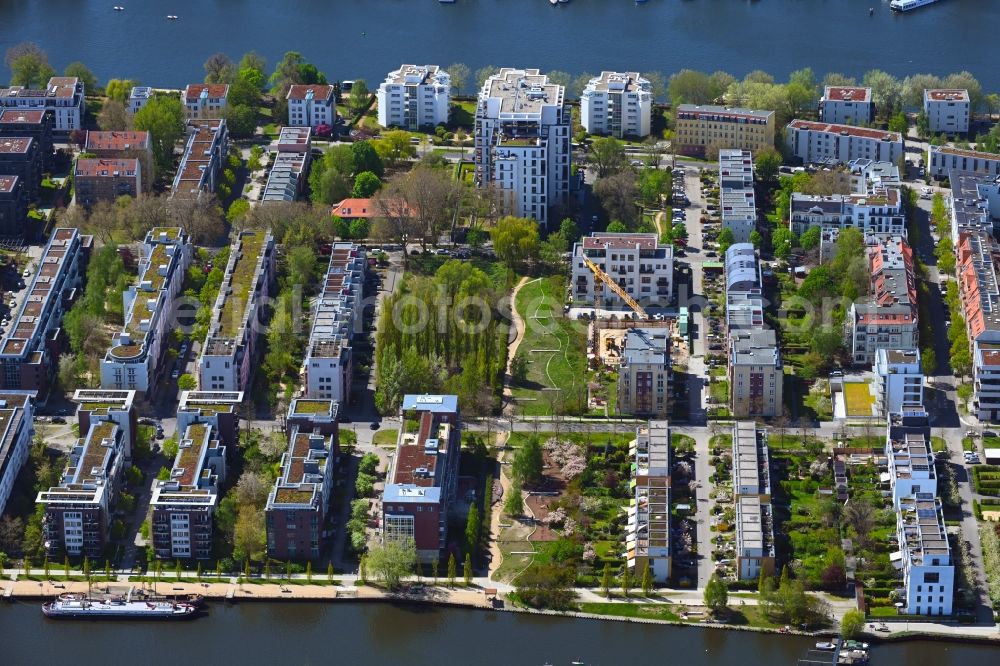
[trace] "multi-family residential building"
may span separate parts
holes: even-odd
[[[942,179],[948,177],[950,171],[961,171],[970,172],[981,176],[994,177],[1000,176],[1000,154],[981,152],[944,146],[932,146],[928,147],[927,166],[927,173],[935,178]]]
[[[898,165],[890,162],[873,160],[865,158],[848,161],[847,166],[850,177],[852,191],[857,194],[867,194],[885,188],[900,188],[903,184],[900,174]]]
[[[722,149],[735,149],[755,152],[774,147],[775,134],[774,111],[706,105],[679,104],[676,113],[675,144],[678,153],[703,157]]]
[[[182,96],[182,100],[184,107],[185,118],[189,120],[200,119],[220,119],[228,103],[229,84],[207,84],[199,83],[187,85]]]
[[[321,125],[333,126],[337,120],[336,101],[336,92],[334,86],[322,84],[297,84],[291,86],[286,96],[288,107],[288,127],[298,127],[315,128]]]
[[[981,421],[1000,421],[1000,294],[995,266],[1000,256],[1000,246],[990,233],[983,231],[962,232],[956,250],[958,287],[972,360],[974,397],[971,411]]]
[[[320,294],[314,301],[313,322],[303,364],[306,395],[311,398],[330,399],[346,404],[350,400],[353,374],[353,359],[352,340],[361,323],[364,278],[367,264],[365,251],[353,243],[341,242],[332,246],[327,272]]]
[[[104,421],[112,421],[122,429],[129,456],[136,443],[138,432],[138,418],[135,406],[136,392],[128,390],[88,389],[78,389],[74,394],[72,399],[77,405],[76,415],[80,432],[87,432],[92,425]]]
[[[28,225],[28,206],[29,198],[25,190],[23,181],[20,177],[12,175],[0,175],[0,236],[11,237],[34,237],[37,233],[37,225]]]
[[[574,245],[572,259],[572,296],[574,301],[596,305],[599,295],[604,308],[626,307],[621,298],[602,283],[588,266],[585,257],[605,273],[616,281],[625,292],[642,305],[667,306],[672,302],[673,254],[673,245],[660,243],[656,234],[648,233],[593,233]]]
[[[402,426],[395,453],[392,457],[382,500],[383,539],[413,541],[418,559],[423,562],[436,561],[448,543],[448,525],[449,511],[456,495],[461,434],[457,399],[456,395],[405,395],[402,402],[401,413]]]
[[[588,133],[592,134],[613,136],[618,138],[633,137],[645,137],[650,133],[650,129],[653,101],[652,86],[649,80],[641,76],[636,72],[617,72],[603,71],[600,76],[592,78],[584,89],[580,99],[581,111],[581,123]]]
[[[128,110],[133,115],[146,105],[153,95],[153,88],[146,86],[136,86],[131,89],[128,101]]]
[[[256,360],[258,341],[262,326],[261,321],[275,276],[275,244],[271,231],[244,231],[238,235],[231,251],[218,297],[214,306],[206,339],[198,362],[199,388],[207,390],[240,391],[247,389]]]
[[[975,173],[953,169],[949,172],[950,193],[951,229],[953,245],[957,246],[963,233],[985,233],[993,236],[997,226],[996,221],[1000,216],[1000,175],[992,176],[985,176]]]
[[[135,432],[135,416],[132,404],[134,396],[129,392],[113,392],[105,402],[92,401],[81,403],[78,413],[81,436],[70,453],[68,462],[58,485],[38,493],[36,503],[44,505],[43,534],[46,552],[51,557],[58,554],[74,556],[100,557],[108,538],[114,505],[131,457],[130,434]],[[82,394],[89,401],[93,396]]]
[[[754,172],[752,156],[749,150],[723,149],[719,151],[719,177],[721,222],[723,227],[731,230],[735,243],[748,243],[756,225],[756,213],[754,187]]]
[[[9,137],[0,135],[0,175],[7,176],[15,176],[22,182],[25,193],[29,200],[33,201],[37,199],[42,175],[43,159],[38,142],[30,137]]]
[[[277,151],[273,159],[267,182],[261,196],[262,203],[295,201],[303,192],[311,159],[311,127],[283,127],[280,131],[276,146]]]
[[[143,244],[143,254],[139,264],[137,282],[124,291],[124,327],[112,337],[112,344],[101,363],[101,384],[103,388],[130,389],[145,393],[155,388],[166,370],[160,359],[169,344],[171,333],[177,325],[176,299],[181,294],[184,281],[191,262],[192,248],[188,238],[181,228],[161,228],[148,231]]]
[[[181,391],[177,414],[177,432],[184,432],[189,425],[199,423],[210,425],[223,445],[231,449],[238,445],[239,429],[239,410],[245,394],[241,391],[205,391]]]
[[[896,162],[904,153],[903,137],[900,133],[839,124],[801,120],[793,120],[786,128],[786,141],[793,155],[805,163],[844,164],[856,159],[862,158],[880,161]]]
[[[939,499],[928,494],[914,496],[900,500],[897,516],[897,536],[900,550],[889,557],[902,568],[904,594],[902,611],[907,614],[940,616],[952,614],[955,576],[941,503]]]
[[[746,456],[741,462],[744,472],[739,489],[734,483],[736,538],[735,548],[737,576],[739,580],[757,580],[762,571],[773,576],[776,563],[773,514],[770,498],[770,489],[766,435],[759,431],[753,422],[737,422],[734,426],[733,441],[734,455]],[[754,469],[763,476],[755,478]],[[734,470],[737,461],[734,457]]]
[[[920,354],[918,349],[900,350],[881,347],[877,349],[873,371],[875,381],[876,411],[880,416],[885,417],[891,413],[899,413],[904,405],[923,404],[923,374],[920,363]]]
[[[923,110],[928,122],[928,130],[934,134],[942,133],[947,135],[964,134],[969,131],[970,113],[971,105],[968,90],[964,89],[925,89],[923,95]]]
[[[141,166],[138,159],[86,158],[78,158],[75,163],[73,175],[76,202],[88,208],[101,201],[114,202],[118,197],[125,196],[135,197],[143,191]]]
[[[901,500],[905,498],[922,494],[937,495],[938,491],[935,464],[935,455],[932,450],[929,416],[920,403],[902,405],[900,412],[893,412],[888,415],[885,451],[888,462],[888,472],[894,507],[899,510]]]
[[[51,77],[44,89],[28,89],[21,86],[12,86],[8,88],[0,88],[0,107],[16,111],[37,110],[51,111],[53,115],[54,130],[61,133],[66,133],[82,128],[82,119],[85,113],[84,84],[74,77]]]
[[[568,203],[571,151],[570,145],[571,115],[564,102],[564,87],[551,82],[536,69],[503,68],[488,78],[479,93],[475,119],[475,182],[478,187],[492,186],[501,194],[504,209],[515,216],[533,218],[543,227],[548,226],[550,208]]]
[[[300,431],[316,433],[324,435],[339,435],[338,419],[340,407],[340,403],[332,399],[296,398],[292,400],[286,415],[285,426],[289,430],[293,427],[298,427]]]
[[[881,188],[862,194],[813,195],[795,192],[791,195],[789,225],[791,230],[799,235],[812,226],[844,228],[853,226],[866,234],[886,234],[905,237],[906,230],[904,209],[900,192],[898,188]]]
[[[265,513],[267,548],[268,556],[280,560],[317,559],[320,554],[321,536],[332,492],[334,471],[338,450],[337,433],[324,434],[295,426],[290,426],[288,449],[282,455],[280,472],[268,497]]]
[[[728,377],[731,395],[732,413],[735,418],[745,418],[753,416],[772,417],[782,415],[783,365],[774,330],[759,328],[730,330]]]
[[[732,435],[732,471],[734,496],[754,496],[766,503],[770,503],[771,493],[769,454],[767,432],[752,421],[736,421],[733,426]]]
[[[0,391],[0,514],[3,514],[10,493],[21,469],[27,460],[34,434],[33,422],[35,392],[27,391]]]
[[[760,268],[755,249],[752,244],[744,242],[731,245],[724,255],[724,266],[726,285],[726,330],[764,328],[764,308]]]
[[[200,197],[202,193],[213,193],[218,183],[218,179],[224,168],[228,147],[228,130],[224,119],[188,121],[188,136],[182,157],[172,184],[172,196],[193,197]]]
[[[872,123],[875,118],[875,106],[872,96],[872,91],[871,87],[846,86],[825,86],[824,94],[819,103],[819,120],[826,123],[853,125],[866,125]]]
[[[20,389],[37,391],[39,402],[44,402],[58,367],[58,360],[64,344],[61,328],[63,315],[70,307],[81,286],[93,241],[93,237],[81,235],[76,228],[58,228],[53,231],[32,275],[29,279],[27,294],[0,341],[0,389]]]
[[[9,137],[30,138],[37,143],[42,160],[43,168],[51,167],[54,156],[53,145],[53,133],[54,117],[52,111],[40,110],[31,110],[9,109],[0,108],[0,136]]]
[[[425,65],[421,66],[404,64],[399,69],[389,73],[376,92],[378,117],[378,123],[384,127],[399,127],[412,131],[448,123],[450,107],[450,74],[435,65]]]
[[[630,454],[633,459],[633,474],[631,487],[634,493],[629,502],[625,536],[626,564],[636,578],[641,578],[647,566],[655,583],[665,583],[671,576],[670,496],[671,485],[670,448],[670,435],[668,422],[664,420],[654,420],[636,429],[635,439],[630,442]]]
[[[670,357],[670,333],[667,327],[636,327],[627,330],[623,341],[618,374],[617,403],[620,413],[642,415],[665,418],[669,413],[671,372]]]
[[[218,434],[210,423],[195,422],[180,430],[177,453],[170,469],[168,480],[156,480],[150,502],[152,546],[157,559],[208,559],[212,554],[213,519],[219,498],[219,484],[224,480],[226,471],[226,447],[220,442]]]
[[[854,364],[874,364],[877,349],[913,350],[918,348],[918,308],[912,249],[902,237],[895,236],[876,240],[869,248],[868,258],[871,273],[869,302],[852,304],[849,322],[852,354]]]
[[[88,131],[83,152],[91,154],[99,158],[116,158],[120,159],[133,158],[139,160],[142,174],[142,182],[147,191],[153,180],[153,159],[151,139],[148,131]]]

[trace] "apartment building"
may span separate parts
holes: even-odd
[[[762,501],[759,496],[738,496],[735,508],[736,538],[736,569],[739,580],[757,580],[762,570],[773,576],[775,568],[775,553],[773,523],[773,512],[770,503]]]
[[[732,431],[732,464],[733,492],[735,497],[748,496],[758,497],[762,502],[770,503],[771,493],[768,440],[766,430],[757,426],[754,421],[735,421]]]
[[[261,203],[284,202],[293,202],[303,193],[311,160],[311,127],[283,127],[280,131],[276,146],[276,151],[264,190],[261,195]]]
[[[577,302],[595,306],[600,299],[604,308],[622,308],[627,307],[620,297],[604,285],[587,265],[586,258],[617,282],[627,294],[644,306],[668,306],[673,300],[673,245],[661,244],[656,234],[648,233],[610,233],[596,232],[574,244],[572,259],[572,298]]]
[[[935,497],[938,493],[935,456],[932,450],[930,438],[931,434],[929,416],[920,403],[903,405],[900,411],[888,414],[885,451],[888,462],[888,471],[894,507],[898,510],[903,499],[924,494]]]
[[[303,366],[305,377],[304,386],[308,398],[331,399],[345,404],[350,400],[353,374],[353,356],[352,341],[356,332],[360,331],[364,282],[367,264],[365,251],[353,243],[342,242],[333,244],[327,271],[320,294],[314,301],[312,326]]]
[[[214,306],[207,336],[198,362],[199,388],[209,390],[242,391],[247,389],[256,359],[258,341],[263,323],[260,318],[265,315],[265,308],[275,277],[275,242],[269,231],[245,231],[239,234],[230,254],[219,295]]]
[[[228,149],[228,130],[224,119],[211,119],[209,120],[190,120],[187,125],[187,138],[182,157],[172,184],[171,196],[200,197],[202,193],[214,193],[220,176],[225,166]]]
[[[16,112],[44,110],[52,113],[54,131],[66,134],[74,130],[82,128],[82,119],[85,114],[85,103],[84,84],[74,77],[57,77],[51,77],[44,89],[28,89],[22,86],[13,86],[6,88],[0,88],[0,107]]]
[[[876,411],[881,417],[886,417],[891,413],[899,413],[904,405],[923,404],[923,374],[920,362],[920,353],[918,349],[901,350],[879,347],[876,352],[873,372],[875,380]]]
[[[0,174],[7,176],[16,176],[23,184],[23,189],[28,200],[33,201],[37,199],[42,175],[43,159],[38,142],[30,137],[10,137],[0,135]]]
[[[334,86],[319,84],[297,84],[291,86],[286,96],[288,111],[288,126],[295,127],[315,128],[321,125],[333,126],[337,120],[336,101],[336,94]]]
[[[226,471],[226,449],[212,425],[207,423],[190,423],[181,433],[176,454],[167,480],[156,480],[151,500],[151,537],[153,550],[157,558],[174,560],[207,559],[212,556],[213,517],[219,498],[219,484],[224,480]]]
[[[402,428],[388,472],[382,500],[383,539],[388,540],[413,540],[419,562],[429,562],[437,560],[448,543],[448,523],[449,511],[456,495],[461,434],[457,395],[405,395],[401,409]]]
[[[238,445],[239,431],[239,415],[244,396],[243,391],[202,391],[181,391],[177,414],[177,432],[184,432],[189,425],[200,423],[211,426],[222,445],[227,447],[231,450]]]
[[[859,158],[848,162],[847,167],[851,182],[852,193],[861,194],[866,194],[883,189],[894,188],[899,189],[903,184],[900,174],[898,165],[890,162]]]
[[[30,391],[0,391],[0,514],[3,514],[12,489],[21,469],[28,458],[34,435],[33,422],[35,393]]]
[[[929,146],[926,163],[927,173],[935,178],[940,179],[949,177],[949,172],[954,171],[970,172],[979,176],[994,177],[1000,176],[1000,155],[992,153],[981,152],[944,146]]]
[[[913,350],[918,349],[918,309],[916,283],[913,265],[913,251],[902,237],[896,236],[873,241],[868,250],[868,261],[871,273],[869,301],[865,303],[852,303],[850,316],[852,360],[855,364],[864,365],[874,364],[877,349]]]
[[[958,286],[973,365],[973,380],[974,396],[971,411],[981,421],[1000,422],[1000,298],[996,270],[997,261],[1000,257],[1000,247],[992,235],[984,231],[962,233],[956,248]]]
[[[774,330],[760,328],[730,331],[728,376],[731,396],[733,418],[746,418],[754,416],[769,417],[780,416],[782,412],[783,378],[783,365]]]
[[[671,450],[669,426],[666,420],[653,420],[642,426],[637,427],[635,439],[630,442],[629,453],[633,460],[633,474],[631,486],[634,493],[629,502],[625,532],[626,564],[636,579],[641,579],[647,566],[655,583],[666,583],[671,574],[670,521],[671,470],[670,465]]]
[[[1000,176],[984,176],[977,173],[953,169],[949,171],[950,196],[949,205],[951,216],[951,228],[953,245],[958,246],[960,237],[965,233],[985,233],[993,236],[997,226],[996,220],[1000,217]]]
[[[441,69],[436,65],[425,65],[421,66],[404,64],[399,69],[389,73],[376,92],[378,119],[379,124],[384,127],[399,127],[410,131],[414,131],[447,123],[449,118],[451,81],[449,73]]]
[[[914,497],[903,498],[900,502],[897,517],[897,536],[900,550],[890,555],[890,559],[902,569],[905,594],[901,611],[913,615],[943,616],[952,614],[955,579],[954,567],[951,561],[950,547],[940,499],[923,493]]]
[[[700,157],[712,157],[714,152],[724,149],[735,149],[755,152],[774,147],[775,134],[774,111],[706,105],[679,104],[676,111],[675,145],[678,153]]]
[[[748,243],[756,225],[756,213],[754,187],[754,172],[752,156],[749,150],[723,149],[719,151],[719,177],[721,222],[723,227],[731,230],[735,243]]]
[[[115,422],[123,432],[128,458],[131,458],[131,452],[136,443],[138,428],[137,412],[135,408],[136,391],[127,390],[86,389],[77,389],[72,399],[77,405],[76,416],[80,432],[88,432],[91,426],[104,421]]]
[[[286,430],[296,426],[301,432],[318,433],[324,435],[339,435],[338,421],[340,406],[338,401],[331,399],[294,398],[291,402],[286,417]],[[335,443],[339,443],[339,436]]]
[[[336,433],[327,435],[291,426],[288,449],[282,455],[279,475],[268,497],[265,512],[266,535],[268,556],[280,560],[311,560],[319,557],[322,532],[332,492],[334,471],[338,450]]]
[[[153,95],[153,88],[146,86],[136,86],[131,89],[127,106],[130,113],[134,115],[142,108],[146,105]]]
[[[816,195],[795,192],[791,195],[789,228],[798,235],[815,226],[822,228],[833,227],[838,228],[854,227],[866,234],[886,234],[906,237],[905,215],[900,190],[895,188],[884,188],[861,194],[856,193],[850,194]]]
[[[31,390],[37,392],[39,402],[44,403],[58,367],[58,360],[65,342],[61,333],[62,318],[79,293],[93,241],[92,237],[81,235],[76,228],[57,228],[52,233],[33,274],[28,280],[27,293],[0,341],[0,389]]]
[[[617,405],[620,413],[666,418],[669,412],[671,375],[670,354],[670,330],[664,327],[637,327],[628,329],[625,334],[618,371]]]
[[[142,183],[147,191],[153,180],[153,158],[150,134],[145,131],[129,131],[87,131],[83,152],[91,154],[99,158],[109,158],[122,159],[133,158],[139,160],[142,176]]]
[[[229,84],[208,84],[198,83],[187,85],[182,96],[182,100],[184,107],[185,119],[190,120],[219,119],[228,103]]]
[[[928,122],[928,130],[933,134],[945,134],[950,136],[968,133],[969,128],[971,105],[969,93],[967,89],[925,89],[923,95],[923,110]]]
[[[897,162],[904,153],[903,137],[900,133],[832,123],[801,120],[794,120],[786,127],[786,141],[793,155],[801,159],[803,163],[844,164],[856,159],[868,159],[879,161]]]
[[[0,175],[0,236],[30,238],[37,235],[37,224],[30,224],[27,216],[29,197],[25,191],[24,182],[20,177],[12,175]]]
[[[192,257],[192,247],[186,234],[180,227],[158,227],[148,232],[144,240],[136,284],[129,286],[123,294],[124,310],[124,326],[112,337],[112,344],[101,363],[101,386],[110,389],[131,389],[145,394],[156,388],[167,369],[161,360],[177,322],[176,302],[182,291],[183,285]]]
[[[38,144],[38,150],[41,155],[43,169],[51,167],[54,156],[53,143],[54,116],[51,111],[41,110],[31,110],[9,109],[0,108],[0,136],[9,137],[30,138]]]
[[[479,93],[475,119],[475,182],[478,187],[493,186],[501,195],[505,212],[520,217],[535,218],[543,228],[548,226],[550,209],[568,203],[571,156],[571,114],[564,102],[564,87],[551,82],[536,69],[502,68],[498,73],[488,78]]]
[[[100,201],[113,202],[121,196],[137,197],[143,190],[143,185],[140,161],[135,159],[85,158],[77,158],[73,173],[76,202],[83,206],[89,208]]]
[[[584,89],[580,98],[581,116],[581,124],[589,134],[612,136],[621,139],[628,137],[641,138],[647,136],[650,132],[653,98],[651,82],[636,72],[617,72],[603,71],[600,76],[592,78]]]
[[[746,242],[730,245],[724,256],[724,266],[726,286],[726,330],[763,328],[765,324],[760,267],[755,249],[752,244]]]
[[[834,124],[857,125],[868,125],[874,121],[876,111],[871,87],[847,86],[825,86],[824,94],[819,103],[819,118],[821,122]]]

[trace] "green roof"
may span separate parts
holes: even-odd
[[[293,413],[298,414],[325,414],[331,412],[331,400],[301,400],[295,400]]]
[[[239,254],[234,263],[230,280],[222,285],[224,289],[227,285],[232,287],[232,293],[226,296],[219,314],[219,326],[218,336],[226,338],[234,338],[242,325],[251,288],[253,287],[258,258],[263,247],[265,239],[265,232],[247,232],[240,237]]]

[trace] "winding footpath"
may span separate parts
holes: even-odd
[[[516,355],[517,350],[524,338],[525,332],[525,322],[518,312],[516,305],[516,299],[520,289],[530,281],[527,277],[522,277],[513,290],[511,296],[511,316],[512,322],[515,328],[515,338],[508,345],[507,361],[504,380],[503,395],[504,399],[510,404],[512,396],[510,387],[512,380],[512,363]]]

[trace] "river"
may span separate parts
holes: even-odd
[[[458,60],[473,68],[510,65],[562,70],[574,74],[612,69],[671,72],[687,67],[711,71],[723,69],[739,77],[758,68],[782,78],[791,70],[810,65],[820,76],[833,70],[857,76],[874,67],[902,76],[917,72],[944,74],[969,68],[989,91],[1000,90],[1000,68],[994,66],[1000,3],[992,0],[949,0],[902,15],[889,11],[888,0],[651,0],[639,6],[628,0],[576,0],[553,8],[547,0],[457,0],[453,5],[424,0],[5,0],[0,3],[0,47],[27,40],[41,44],[58,70],[75,59],[86,63],[103,81],[110,77],[134,78],[150,86],[179,87],[203,77],[202,64],[210,54],[221,51],[235,58],[254,48],[273,65],[286,50],[298,50],[334,80],[364,78],[375,84],[402,62],[447,65]],[[123,12],[112,11],[116,1],[126,6]],[[168,22],[167,13],[181,18]]]
[[[577,659],[591,666],[640,665],[716,666],[734,664],[742,666],[791,666],[816,641],[803,638],[752,633],[455,609],[373,603],[271,603],[211,604],[208,617],[181,623],[106,623],[44,620],[35,601],[0,606],[2,662],[14,666],[39,663],[80,665],[134,662],[152,665],[186,663],[271,664],[321,664],[438,666],[466,664],[508,666],[564,666]],[[872,666],[939,666],[998,663],[1000,648],[932,642],[909,642],[876,647],[872,654]]]

